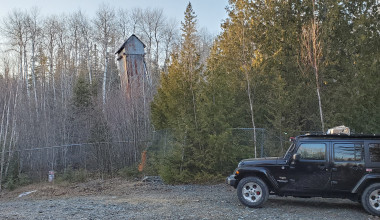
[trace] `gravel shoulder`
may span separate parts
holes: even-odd
[[[0,196],[0,219],[346,219],[380,219],[367,214],[359,203],[341,199],[325,199],[319,198],[303,199],[299,198],[270,196],[262,208],[252,209],[241,205],[237,198],[235,189],[224,184],[210,185],[168,185],[157,183],[145,183],[136,181],[132,182],[119,179],[111,179],[109,180],[94,180],[81,184],[57,185],[44,183],[27,186],[10,192],[3,192]],[[25,192],[37,190],[29,195],[19,198],[18,195]]]

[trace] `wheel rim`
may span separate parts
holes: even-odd
[[[242,193],[244,199],[250,202],[255,202],[259,201],[262,197],[262,189],[257,183],[253,182],[248,182],[250,183],[247,183],[243,186]]]
[[[374,209],[379,211],[380,209],[380,189],[376,189],[378,190],[374,190],[370,195],[369,198],[369,202],[372,208],[374,208]]]

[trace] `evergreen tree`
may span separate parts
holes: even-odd
[[[326,73],[322,80],[324,87],[327,113],[326,117],[329,127],[343,124],[350,127],[354,131],[360,133],[379,133],[380,130],[379,123],[375,123],[380,119],[379,109],[379,105],[373,105],[379,101],[379,87],[377,86],[379,82],[379,64],[378,59],[380,50],[379,45],[380,38],[378,29],[379,19],[378,3],[374,0],[364,1],[355,0],[346,2],[342,4],[336,1],[321,1],[322,33],[322,39],[324,42],[325,59],[322,71]]]
[[[69,125],[71,126],[69,138],[70,138],[70,143],[80,143],[87,142],[90,135],[89,131],[91,127],[92,118],[94,117],[94,105],[92,100],[90,84],[86,80],[84,74],[80,74],[73,88],[73,93],[71,111],[71,115]]]
[[[91,94],[90,84],[88,83],[83,75],[81,75],[76,82],[76,84],[74,88],[73,105],[78,109],[78,111],[84,110],[92,105]]]
[[[197,63],[185,62],[196,58],[191,46],[185,46],[185,40],[177,53],[173,53],[168,75],[162,74],[161,85],[152,107],[153,118],[156,129],[169,128],[176,130],[177,142],[174,146],[171,157],[166,158],[165,174],[172,177],[178,170],[183,174],[195,178],[205,173],[216,175],[228,172],[235,166],[237,161],[255,153],[252,146],[245,144],[240,144],[239,139],[243,138],[242,133],[235,132],[232,128],[251,127],[265,128],[275,141],[268,139],[265,145],[266,150],[271,156],[283,152],[286,148],[283,143],[288,135],[297,135],[305,132],[322,131],[324,122],[327,128],[343,124],[352,127],[355,132],[379,132],[379,106],[374,103],[379,103],[379,76],[379,54],[378,5],[375,0],[363,1],[355,0],[346,2],[329,0],[311,1],[292,0],[278,1],[265,1],[231,0],[228,9],[229,16],[222,25],[223,31],[216,39],[207,62],[207,69],[205,73],[190,71]],[[318,58],[318,67],[302,64],[303,48],[302,34],[312,18],[319,27],[318,42],[323,55]],[[191,28],[183,22],[183,40]],[[316,98],[316,82],[319,87],[321,100]],[[314,67],[318,68],[318,77],[311,73]],[[323,124],[322,119],[321,108],[323,108]]]
[[[174,51],[171,57],[171,63],[168,68],[168,74],[162,73],[161,80],[161,86],[152,104],[152,117],[153,123],[156,129],[169,129],[174,132],[177,144],[176,143],[171,155],[164,165],[162,171],[165,179],[165,173],[174,173],[178,175],[177,181],[185,181],[192,178],[190,173],[194,174],[197,170],[196,158],[202,149],[198,135],[199,131],[198,106],[198,98],[200,89],[201,73],[201,66],[199,62],[199,55],[196,49],[197,34],[196,25],[196,18],[190,2],[186,9],[184,22],[182,22],[182,37],[181,46],[178,52]]]

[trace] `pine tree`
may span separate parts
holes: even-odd
[[[83,74],[80,74],[73,88],[73,93],[71,111],[71,115],[69,124],[71,127],[71,134],[69,135],[71,143],[78,143],[87,142],[89,137],[89,131],[91,127],[91,121],[94,116],[93,110],[94,108],[91,95],[90,84],[86,80]]]
[[[85,109],[91,106],[92,104],[91,96],[91,92],[90,85],[82,75],[81,75],[76,82],[76,84],[74,88],[73,105],[80,110]]]
[[[191,3],[189,3],[186,9],[184,22],[182,22],[182,39],[179,51],[173,51],[171,58],[171,63],[168,68],[168,74],[162,73],[160,86],[152,104],[152,117],[153,123],[156,129],[170,129],[175,135],[177,143],[170,157],[162,170],[165,170],[164,177],[165,179],[165,173],[177,173],[179,176],[176,181],[185,181],[191,178],[191,173],[196,172],[196,156],[201,149],[197,135],[199,133],[198,110],[198,105],[199,87],[201,79],[201,66],[199,62],[199,56],[196,47],[197,36],[196,23],[196,17],[193,11]]]

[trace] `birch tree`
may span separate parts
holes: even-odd
[[[250,126],[253,130],[253,137],[254,157],[257,158],[257,139],[254,107],[255,103],[254,94],[254,87],[252,84],[255,73],[254,68],[252,64],[256,58],[255,55],[256,50],[255,46],[255,42],[252,42],[252,30],[251,26],[252,22],[252,15],[249,9],[249,2],[237,0],[233,2],[233,6],[230,10],[230,21],[226,21],[225,25],[226,31],[222,39],[225,37],[227,41],[233,41],[225,45],[230,47],[231,51],[236,57],[230,58],[237,63],[234,71],[239,71],[238,73],[242,75],[238,78],[244,82],[246,102],[248,102],[248,109],[250,122]]]
[[[35,71],[36,57],[36,52],[39,45],[41,43],[40,40],[42,32],[40,17],[38,8],[33,8],[28,16],[27,15],[26,22],[26,28],[30,36],[31,56],[32,67],[31,72],[32,82],[34,97],[35,107],[37,116],[38,118],[38,103],[37,92],[36,75]]]
[[[115,40],[116,24],[115,17],[115,13],[114,9],[107,5],[103,4],[99,8],[96,13],[96,17],[93,21],[96,29],[95,36],[96,40],[101,46],[102,50],[102,54],[104,62],[103,66],[104,72],[103,71],[102,90],[102,96],[103,106],[106,102],[106,94],[107,76],[108,62],[110,50],[114,45],[114,41],[112,45],[112,40]]]
[[[74,50],[72,55],[70,55],[74,58],[70,60],[74,69],[75,77],[78,77],[79,72],[78,72],[80,48],[80,36],[81,32],[80,27],[80,22],[79,17],[80,11],[73,13],[69,15],[68,20],[68,30],[69,34],[68,36],[70,39],[70,44],[69,46],[70,50]]]
[[[2,189],[3,173],[5,162],[5,156],[6,148],[4,143],[3,145],[3,142],[6,143],[7,136],[8,136],[7,132],[9,119],[9,112],[10,98],[9,96],[8,103],[5,101],[2,113],[0,124],[0,144],[1,148],[0,167],[0,193]]]
[[[51,16],[46,19],[44,35],[45,37],[45,42],[48,54],[49,66],[49,76],[47,77],[48,81],[48,86],[52,86],[53,94],[53,99],[55,103],[57,99],[56,96],[56,88],[54,64],[55,64],[54,59],[54,57],[56,53],[57,39],[58,31],[57,27],[59,26],[58,17],[54,16]]]
[[[18,70],[19,78],[24,79],[25,79],[23,64],[24,62],[24,47],[26,39],[25,17],[26,17],[25,13],[23,11],[19,10],[14,10],[8,14],[8,16],[3,19],[2,31],[6,38],[8,40],[12,50],[16,51],[18,54]]]
[[[132,22],[130,19],[130,12],[126,9],[120,8],[117,12],[117,30],[119,34],[118,34],[120,37],[120,41],[124,41],[131,35],[132,27]]]
[[[82,47],[84,47],[84,51],[80,53],[83,53],[87,55],[79,62],[85,62],[87,63],[87,67],[89,83],[92,84],[93,82],[93,72],[92,65],[93,57],[91,56],[92,40],[92,35],[93,31],[90,25],[90,21],[87,17],[83,15],[81,11],[80,11],[76,14],[77,18],[77,21],[79,25],[80,35]]]
[[[132,33],[133,34],[137,33],[139,27],[139,23],[141,19],[143,13],[141,8],[133,8],[131,11],[131,12],[128,17],[131,23],[131,27]]]
[[[0,147],[1,151],[0,162],[0,193],[2,190],[2,184],[3,180],[7,175],[8,169],[12,154],[12,148],[15,134],[16,120],[15,122],[16,117],[17,117],[15,113],[17,101],[18,87],[15,94],[13,94],[13,86],[11,82],[8,86],[9,90],[8,94],[4,98],[4,106],[1,112],[0,123]]]
[[[170,52],[174,49],[174,45],[178,43],[178,39],[177,38],[179,34],[178,33],[177,21],[173,19],[169,19],[171,20],[167,20],[164,28],[162,36],[163,52],[164,59],[163,60],[163,68],[164,72],[167,72],[167,66],[169,62]]]
[[[320,29],[319,22],[316,16],[315,0],[312,1],[313,11],[312,10],[313,15],[309,24],[305,25],[302,29],[301,41],[302,45],[301,54],[301,58],[306,72],[311,69],[315,77],[316,88],[320,117],[322,132],[325,132],[325,128],[324,124],[322,106],[320,87],[320,67],[323,54],[322,53],[322,47],[320,37],[320,32],[319,34]]]

